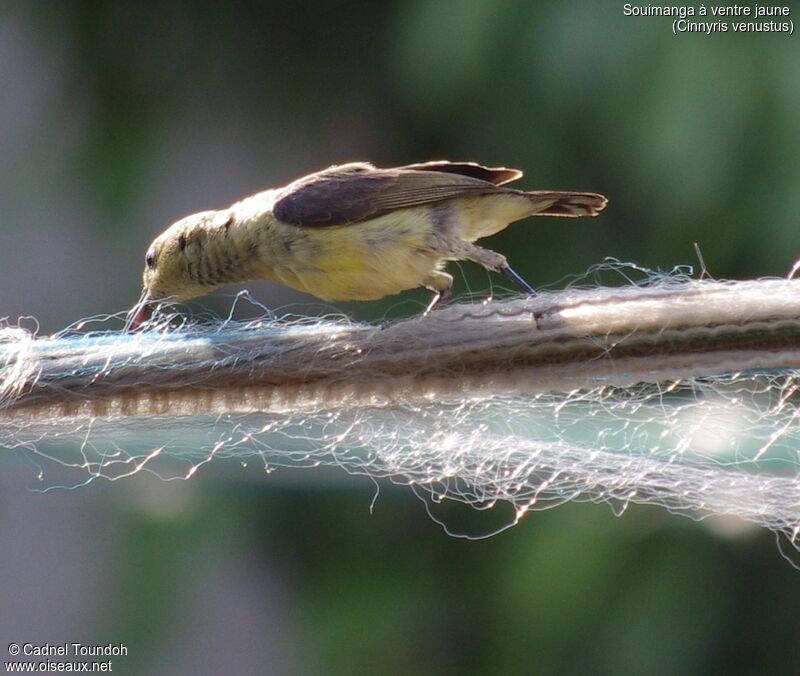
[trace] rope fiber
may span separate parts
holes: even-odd
[[[708,514],[733,515],[780,533],[797,549],[800,526],[800,425],[798,421],[800,358],[800,280],[718,281],[692,278],[683,270],[657,275],[630,266],[605,264],[627,281],[623,286],[578,286],[521,297],[454,304],[429,314],[377,325],[357,323],[340,316],[319,318],[265,315],[249,322],[219,319],[199,324],[163,310],[141,332],[121,333],[122,316],[88,320],[50,337],[7,323],[0,327],[0,447],[24,453],[41,467],[56,464],[75,475],[74,486],[99,478],[114,480],[146,470],[166,479],[187,478],[211,460],[230,458],[245,464],[255,459],[266,467],[335,465],[349,472],[411,485],[436,500],[457,500],[480,508],[501,501],[513,504],[517,519],[528,511],[576,500],[653,504],[700,519]]]

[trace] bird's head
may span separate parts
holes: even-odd
[[[176,222],[154,240],[146,252],[142,294],[138,303],[129,314],[128,326],[135,329],[150,317],[155,306],[160,302],[186,300],[205,294],[218,285],[208,278],[203,259],[209,240],[228,218],[226,212],[208,211],[188,216]]]

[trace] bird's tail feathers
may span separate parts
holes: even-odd
[[[596,216],[605,208],[608,202],[607,198],[601,194],[586,192],[544,191],[528,191],[524,194],[529,197],[537,207],[533,215],[546,216],[573,217]]]

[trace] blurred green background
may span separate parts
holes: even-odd
[[[623,16],[623,3],[544,0],[386,1],[310,2],[3,2],[0,12],[0,317],[35,316],[47,333],[83,317],[125,309],[137,298],[145,247],[167,224],[190,212],[226,206],[237,198],[334,163],[363,159],[387,166],[442,157],[522,168],[526,187],[601,191],[611,197],[609,211],[594,221],[542,219],[517,224],[490,241],[533,286],[551,285],[610,256],[659,270],[697,261],[692,243],[699,243],[710,275],[735,278],[785,274],[798,254],[800,211],[800,54],[795,37],[784,34],[672,35],[669,19]],[[207,465],[193,481],[163,483],[151,477],[44,494],[30,493],[38,468],[19,452],[3,456],[0,501],[0,639],[20,641],[125,642],[131,656],[115,660],[114,671],[141,674],[409,674],[794,674],[798,668],[800,577],[781,557],[771,534],[718,520],[696,524],[654,508],[631,508],[619,519],[605,506],[574,505],[528,516],[517,528],[476,543],[446,536],[409,490],[383,485],[372,515],[373,484],[330,471],[220,472]],[[413,292],[373,304],[343,304],[337,308],[364,320],[417,312],[427,294]],[[261,282],[247,285],[269,307],[319,312],[319,301]],[[458,292],[484,293],[506,284],[473,265],[454,266]],[[491,530],[487,515],[463,508],[438,514],[457,528]],[[224,313],[234,288],[201,303]]]

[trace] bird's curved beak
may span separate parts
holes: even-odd
[[[135,306],[134,305],[128,313],[124,330],[125,332],[138,330],[142,324],[148,320],[152,315],[154,304],[152,300],[144,293]]]

